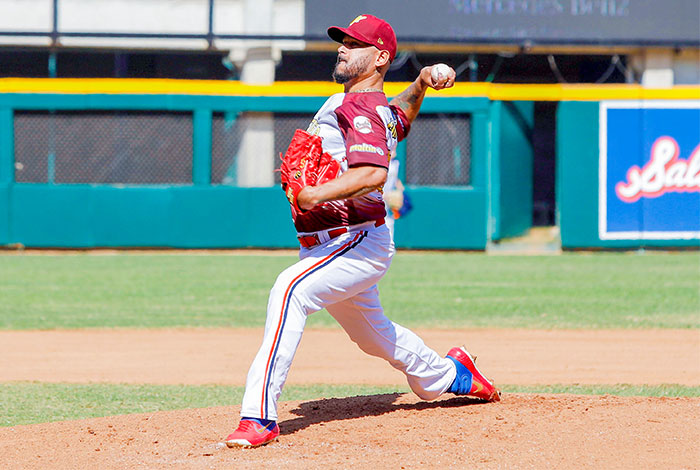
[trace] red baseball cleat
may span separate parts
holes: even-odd
[[[242,419],[239,424],[238,428],[226,438],[226,443],[228,447],[242,447],[247,448],[263,446],[278,439],[280,432],[278,425],[274,421],[266,426],[261,425],[255,421],[247,419]]]
[[[462,347],[455,347],[450,350],[446,357],[454,362],[457,368],[457,375],[453,383],[448,391],[460,395],[466,395],[482,399],[491,402],[500,401],[500,390],[495,387],[492,382],[485,378],[477,368],[475,364],[475,359]]]

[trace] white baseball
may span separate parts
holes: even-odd
[[[431,77],[433,82],[440,85],[447,81],[450,68],[446,64],[441,63],[434,65],[431,69]]]

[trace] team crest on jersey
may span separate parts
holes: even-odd
[[[367,134],[372,132],[372,128],[371,121],[365,116],[359,116],[354,117],[353,124],[357,131],[363,134]]]

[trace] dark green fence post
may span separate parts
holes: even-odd
[[[13,113],[11,108],[0,108],[0,184],[9,184],[14,181],[13,152]]]
[[[14,144],[13,125],[13,110],[7,106],[0,109],[0,245],[4,245],[10,243],[11,239],[10,220],[10,193],[14,177],[14,167],[13,148]]]
[[[193,116],[193,183],[195,185],[211,185],[212,151],[212,113],[211,109],[195,109]]]
[[[485,225],[479,228],[485,233],[485,243],[490,242],[492,233],[491,222],[491,213],[490,209],[492,189],[490,185],[490,173],[492,141],[490,121],[490,103],[488,108],[479,110],[472,112],[471,119],[471,135],[472,141],[471,166],[470,186],[474,189],[483,193],[485,205],[482,209],[485,215],[484,219]]]
[[[402,182],[406,182],[406,161],[407,145],[407,141],[403,140],[397,144],[396,152],[393,158],[400,162],[398,177]]]

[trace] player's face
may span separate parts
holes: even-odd
[[[373,71],[373,66],[378,49],[372,45],[359,41],[346,35],[343,42],[338,49],[338,55],[333,77],[336,82],[342,84],[347,83]]]

